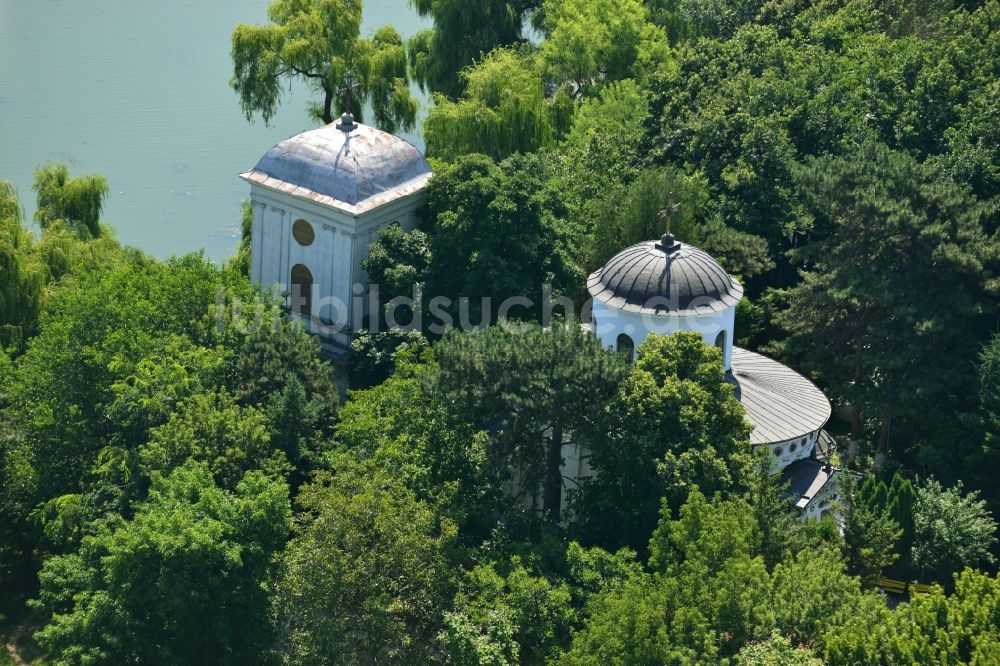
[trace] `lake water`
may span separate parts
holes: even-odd
[[[265,23],[267,0],[159,0],[155,2],[119,0],[0,0],[0,178],[16,183],[28,220],[34,212],[33,170],[46,160],[69,161],[71,174],[96,173],[107,176],[111,190],[103,212],[121,240],[162,258],[203,248],[210,258],[220,260],[232,254],[238,242],[240,202],[248,196],[248,187],[237,177],[278,141],[315,126],[304,111],[310,96],[302,87],[293,86],[269,127],[247,123],[227,82],[231,74],[230,35],[237,22]],[[362,34],[368,36],[380,25],[391,23],[406,37],[428,24],[403,0],[370,0],[365,3]],[[415,133],[406,137],[422,148],[422,142]]]

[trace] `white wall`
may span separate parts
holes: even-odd
[[[754,449],[762,449],[768,452],[774,460],[775,469],[783,469],[798,460],[810,457],[818,439],[819,430],[799,438],[755,446]],[[774,449],[780,449],[780,453],[775,456]]]
[[[593,331],[606,346],[616,348],[618,335],[623,333],[631,337],[637,349],[649,333],[671,334],[681,329],[700,333],[707,344],[714,345],[717,336],[721,330],[726,330],[726,342],[723,361],[725,370],[731,370],[732,351],[735,316],[735,305],[720,312],[689,316],[640,314],[625,311],[594,300],[593,307]]]
[[[310,328],[319,332],[324,321],[340,321],[353,328],[369,312],[368,281],[360,263],[365,259],[370,243],[377,239],[378,232],[396,221],[406,230],[412,230],[416,224],[415,210],[426,200],[425,191],[419,191],[358,215],[256,184],[251,184],[251,202],[253,209],[253,223],[251,243],[251,281],[266,289],[277,287],[280,294],[288,295],[292,267],[299,263],[309,268],[313,278],[313,308]],[[292,224],[299,219],[305,219],[312,227],[316,237],[309,246],[301,246],[292,236]],[[338,334],[337,340],[342,343],[349,338]],[[355,283],[364,289],[355,290]]]

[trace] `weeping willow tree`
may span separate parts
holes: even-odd
[[[285,83],[294,80],[303,82],[322,97],[322,101],[310,103],[308,109],[311,116],[327,124],[333,121],[336,113],[350,110],[359,120],[366,105],[370,105],[376,124],[385,131],[410,130],[416,123],[417,101],[409,94],[406,47],[398,32],[390,26],[382,27],[369,39],[360,38],[362,0],[274,0],[268,7],[269,24],[263,25],[240,24],[233,30],[231,54],[235,70],[230,84],[239,96],[241,106],[248,122],[258,115],[268,124],[280,104]],[[358,76],[349,109],[341,92],[348,84],[348,71]]]
[[[465,93],[460,101],[452,101],[440,95],[435,95],[435,104],[423,126],[428,155],[449,161],[466,154],[481,153],[500,160],[516,152],[533,152],[552,143],[568,127],[575,106],[567,92],[561,90],[553,97],[547,99],[540,72],[533,56],[514,49],[496,49],[474,66],[464,71]]]
[[[421,87],[454,99],[460,96],[463,84],[461,72],[494,49],[525,42],[524,30],[527,24],[526,19],[540,7],[542,0],[409,0],[420,16],[433,18],[433,27],[419,32],[410,39],[408,47],[413,77]]]
[[[35,219],[42,229],[41,238],[36,240],[25,226],[23,212],[17,192],[10,182],[0,180],[0,347],[13,347],[15,352],[23,348],[24,342],[37,332],[41,301],[47,286],[73,270],[98,268],[117,260],[122,248],[111,234],[102,234],[99,221],[108,185],[103,177],[91,174],[70,179],[66,166],[58,163],[47,163],[36,170],[33,188],[37,194],[37,209]]]
[[[58,221],[83,238],[95,238],[101,235],[99,219],[103,208],[104,200],[109,191],[107,180],[102,176],[89,174],[71,178],[65,164],[52,162],[47,162],[35,171],[33,189],[37,195],[37,209],[34,218],[43,230]]]
[[[18,347],[36,330],[42,290],[44,286],[46,273],[35,252],[31,236],[23,225],[23,212],[15,189],[9,181],[0,181],[0,347],[12,346]]]

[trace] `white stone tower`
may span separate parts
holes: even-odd
[[[593,299],[593,331],[605,344],[618,350],[636,349],[650,332],[665,334],[685,330],[699,332],[707,344],[722,348],[724,369],[731,370],[735,309],[743,294],[743,288],[712,256],[700,249],[677,241],[669,232],[658,241],[648,241],[635,244],[617,254],[601,269],[591,274],[588,280],[588,289]]]
[[[371,310],[368,279],[360,264],[379,231],[396,222],[408,231],[415,226],[415,210],[424,202],[431,169],[417,148],[401,138],[355,122],[350,114],[344,114],[340,122],[296,135],[269,150],[252,170],[239,175],[250,184],[253,217],[250,278],[265,289],[275,287],[285,297],[294,317],[338,347],[346,347]]]

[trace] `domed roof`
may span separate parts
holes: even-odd
[[[691,315],[718,312],[738,303],[743,293],[743,287],[726,272],[712,256],[698,248],[675,241],[672,235],[667,234],[659,241],[642,242],[629,247],[615,255],[603,268],[591,274],[588,280],[588,291],[595,300],[629,312],[660,315]]]
[[[371,208],[424,187],[431,172],[430,166],[417,148],[403,139],[366,125],[354,124],[352,132],[344,133],[335,122],[322,127],[301,133],[281,142],[268,151],[251,171],[241,175],[244,179],[330,205],[358,209]]]

